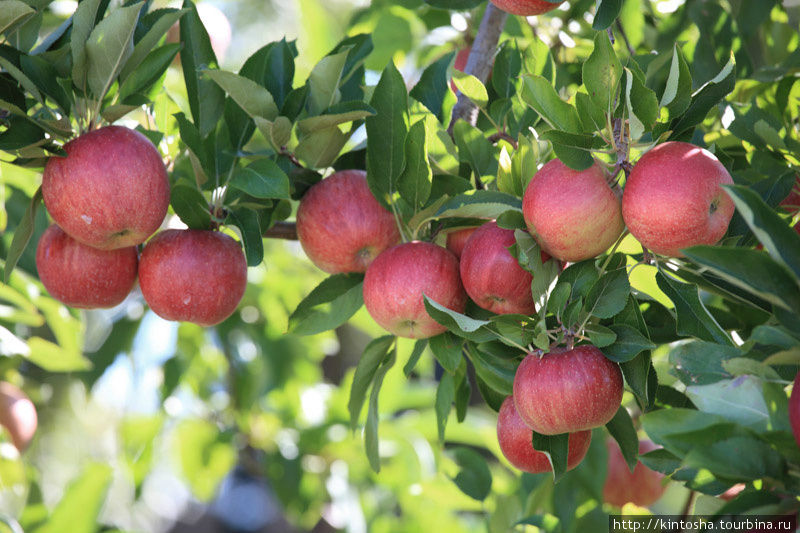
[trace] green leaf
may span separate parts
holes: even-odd
[[[679,343],[672,347],[669,354],[669,361],[675,375],[686,385],[703,385],[717,382],[724,379],[728,379],[733,377],[724,367],[724,361],[741,356],[740,350],[736,347],[707,342],[693,341]]]
[[[376,472],[380,472],[380,461],[378,445],[378,429],[379,419],[378,400],[380,389],[382,385],[384,377],[394,364],[396,359],[396,345],[377,370],[375,374],[369,401],[367,419],[364,432],[365,446],[368,459],[373,470]]]
[[[635,328],[631,326],[623,324],[616,324],[609,327],[616,335],[616,341],[603,349],[604,355],[613,361],[620,363],[631,361],[641,352],[654,349],[657,346]]]
[[[493,153],[494,149],[481,130],[469,124],[468,122],[462,120],[455,123],[453,134],[458,151],[461,160],[469,163],[476,176],[480,177],[487,176],[495,176],[497,169],[497,162]]]
[[[446,373],[442,377],[437,387],[435,402],[435,409],[437,424],[438,439],[440,443],[444,443],[445,431],[452,405],[455,400],[455,379],[454,375],[450,373]]]
[[[611,318],[624,309],[627,303],[630,292],[630,284],[628,280],[626,268],[608,272],[598,279],[592,286],[587,295],[584,309],[591,315],[601,318]]]
[[[678,138],[689,130],[702,123],[709,111],[734,90],[736,79],[735,58],[731,51],[730,59],[717,76],[705,84],[693,94],[691,102],[685,113],[673,121],[670,126],[672,133],[669,140]]]
[[[72,81],[78,88],[85,91],[88,69],[87,65],[86,42],[95,25],[97,10],[102,0],[84,0],[78,3],[78,6],[72,18],[72,27],[70,35],[70,46],[72,58]]]
[[[350,425],[353,430],[357,427],[362,407],[366,398],[367,391],[372,383],[379,366],[385,359],[396,339],[394,336],[388,335],[373,340],[365,347],[355,371],[348,401],[348,409],[350,416]]]
[[[502,98],[512,98],[516,93],[516,87],[522,67],[522,59],[519,49],[515,46],[511,46],[511,41],[506,41],[500,45],[500,50],[495,57],[491,74],[491,84],[497,94]]]
[[[522,95],[523,100],[537,112],[553,128],[572,133],[581,133],[583,128],[576,109],[568,103],[562,100],[549,81],[540,76],[524,76],[524,81]]]
[[[633,422],[628,412],[624,406],[621,405],[614,417],[606,425],[607,430],[617,443],[630,470],[632,472],[638,462],[639,452],[639,442]]]
[[[190,0],[184,0],[183,8],[190,10],[180,19],[180,38],[184,46],[181,52],[181,62],[191,114],[201,137],[206,137],[215,127],[224,110],[225,92],[212,79],[203,75],[203,70],[217,67],[217,60],[207,32],[200,18],[194,3]]]
[[[432,185],[432,172],[428,158],[425,121],[419,120],[411,126],[405,140],[405,168],[398,178],[397,183],[397,188],[402,198],[415,208],[423,206],[429,198]]]
[[[800,288],[797,283],[797,279],[781,265],[759,250],[744,249],[740,247],[702,246],[695,246],[684,251],[685,255],[695,262],[705,266],[725,280],[775,305],[780,306],[789,311],[800,313]],[[800,239],[798,239],[798,249],[800,249]]]
[[[409,377],[415,368],[425,349],[428,345],[428,339],[420,339],[415,342],[414,347],[410,356],[406,364],[403,369],[403,371],[406,377]]]
[[[349,51],[339,53],[323,57],[314,67],[308,79],[310,110],[313,115],[321,114],[326,109],[340,102],[341,98],[339,87]]]
[[[486,337],[483,331],[480,331],[483,326],[487,326],[491,323],[488,321],[474,319],[445,307],[424,295],[424,301],[427,313],[435,320],[446,327],[452,332],[462,337],[475,340],[482,337]],[[489,332],[489,338],[494,337]]]
[[[623,4],[623,0],[599,0],[596,14],[592,26],[593,29],[599,31],[608,29],[619,15]]]
[[[15,66],[13,62],[0,55],[0,66],[6,71],[29,93],[40,103],[44,104],[44,101],[38,87],[25,73]]]
[[[770,413],[763,392],[764,381],[760,378],[750,375],[744,375],[731,379],[718,381],[710,384],[686,386],[686,394],[699,410],[705,412],[715,414],[759,432],[765,432],[769,429]]]
[[[659,106],[668,108],[671,116],[678,116],[688,108],[691,102],[692,79],[689,67],[679,47],[675,45],[669,73],[664,91]]]
[[[459,91],[472,101],[478,108],[487,108],[489,98],[485,85],[476,77],[456,70],[453,73],[453,82]]]
[[[180,50],[180,45],[176,43],[165,45],[154,50],[142,61],[140,65],[122,84],[119,91],[121,100],[125,101],[130,95],[146,91],[162,77]]]
[[[475,190],[455,196],[442,204],[433,218],[480,218],[493,219],[511,209],[522,211],[520,199],[501,192],[484,190]]]
[[[382,203],[388,205],[388,199],[396,190],[396,182],[403,169],[405,140],[407,133],[407,96],[404,79],[392,62],[391,62],[384,70],[370,101],[370,105],[377,111],[376,115],[366,118],[366,130],[369,141],[366,155],[368,184],[375,197]]]
[[[139,66],[151,52],[165,34],[188,10],[164,9],[159,11],[159,17],[145,34],[134,46],[132,53],[122,69],[120,75],[120,79],[124,81],[132,74],[136,72]],[[178,47],[180,50],[180,45],[175,43]]]
[[[692,449],[684,459],[684,464],[689,467],[706,469],[719,476],[734,481],[748,481],[765,478],[780,478],[785,468],[785,462],[782,456],[768,444],[753,437],[738,436],[722,440],[717,440],[706,446],[699,446]]]
[[[558,435],[542,435],[532,430],[532,444],[534,449],[545,454],[552,468],[554,483],[558,483],[566,472],[568,460],[568,450],[569,434],[566,433]]]
[[[36,13],[36,10],[32,9],[29,5],[19,0],[4,0],[0,5],[0,35],[14,28]]]
[[[452,52],[445,55],[425,68],[420,77],[419,82],[412,88],[409,95],[425,106],[430,112],[434,114],[439,121],[443,120],[443,103],[445,95],[448,90],[448,69],[456,53]]]
[[[98,463],[89,463],[83,470],[79,477],[70,482],[60,500],[45,523],[35,529],[33,533],[61,533],[67,531],[74,533],[96,533],[101,510],[106,500],[106,495],[112,480],[112,470],[109,465]]]
[[[23,216],[14,232],[5,260],[3,279],[4,283],[8,284],[12,272],[18,261],[25,249],[35,229],[35,221],[37,212],[41,204],[42,195],[40,186],[33,196]]]
[[[674,304],[677,323],[677,331],[680,335],[695,337],[699,339],[711,341],[730,346],[734,343],[725,331],[707,309],[699,297],[698,286],[678,282],[660,272],[655,275],[658,286]]]
[[[311,291],[290,316],[288,322],[288,332],[300,335],[312,335],[334,329],[348,320],[363,304],[362,284],[364,275],[358,274],[337,274],[327,278]]]
[[[791,228],[753,191],[745,187],[730,185],[725,187],[739,212],[758,239],[772,258],[786,267],[798,278],[800,278],[800,236]]]
[[[628,69],[625,69],[626,78],[625,93],[626,103],[629,119],[631,139],[640,139],[645,132],[651,131],[658,117],[659,111],[659,105],[655,92],[645,86],[643,82]]]
[[[259,117],[272,121],[278,116],[278,110],[272,96],[267,89],[247,78],[233,73],[219,70],[204,70],[203,75],[211,79],[222,89],[252,118]]]
[[[475,369],[476,375],[494,390],[505,396],[513,395],[513,383],[517,367],[516,361],[499,357],[487,352],[468,343],[467,346],[467,352]]]
[[[259,218],[259,214],[253,209],[242,207],[234,207],[229,210],[225,223],[229,225],[233,225],[239,228],[243,243],[248,266],[258,266],[263,260],[264,253],[263,248],[263,240]]]
[[[190,229],[202,229],[206,230],[211,228],[211,214],[209,204],[203,194],[194,186],[183,183],[178,183],[171,188],[170,203],[178,216]]]
[[[586,334],[589,338],[591,342],[595,347],[602,348],[606,347],[612,344],[616,341],[617,337],[616,333],[610,328],[597,324],[588,323],[585,328]]]
[[[455,483],[462,492],[475,500],[484,501],[491,491],[492,481],[492,476],[486,461],[481,455],[471,449],[463,447],[458,447],[451,450],[454,459],[461,469],[454,479]]]
[[[271,198],[290,199],[290,189],[289,178],[277,164],[272,159],[259,159],[243,168],[236,170],[230,182],[230,186],[257,198],[267,199]]]
[[[56,343],[35,336],[29,338],[27,342],[30,353],[25,357],[31,362],[48,372],[73,372],[91,369],[92,365],[91,361],[82,356],[79,346],[72,347],[64,346],[63,339],[58,338]],[[76,319],[73,327],[79,325]]]
[[[341,131],[337,126],[315,131],[309,135],[303,137],[295,149],[295,154],[299,160],[305,163],[307,167],[314,168],[324,168],[330,166],[337,158],[348,140],[349,136]]]
[[[584,63],[582,69],[582,78],[592,104],[608,113],[613,111],[612,107],[615,103],[623,68],[613,48],[608,35],[604,32],[597,32],[594,41],[594,48],[590,56]]]
[[[448,373],[455,374],[463,359],[463,340],[448,331],[429,339],[429,346],[436,359]]]
[[[133,36],[141,9],[145,2],[140,2],[130,6],[119,8],[113,11],[93,29],[86,43],[87,70],[87,79],[90,90],[98,100],[102,100],[118,76],[133,50]]]
[[[703,446],[721,438],[735,427],[732,423],[721,417],[694,409],[678,408],[656,410],[646,413],[640,419],[645,433],[656,443],[663,445],[668,451],[684,455],[697,446]]]
[[[328,128],[342,124],[365,119],[366,117],[375,115],[376,111],[368,105],[362,102],[342,102],[326,110],[324,114],[307,118],[297,122],[298,130],[302,133],[308,133],[322,129]]]

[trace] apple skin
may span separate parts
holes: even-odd
[[[233,238],[215,231],[169,229],[159,233],[148,242],[142,253],[139,269],[140,286],[146,302],[157,315],[168,320],[191,322],[203,326],[211,326],[222,322],[235,311],[245,291],[247,279],[247,265],[242,249]]]
[[[682,257],[680,249],[703,244],[715,244],[726,232],[735,209],[733,202],[721,185],[734,183],[731,176],[715,156],[706,150],[688,143],[670,141],[659,145],[642,156],[635,165],[626,183],[622,203],[623,217],[631,233],[643,246],[656,253],[667,256]]]
[[[557,3],[551,3],[544,0],[490,0],[495,6],[502,10],[512,14],[526,16],[538,15],[556,9],[561,2]]]
[[[446,248],[454,254],[459,260],[470,236],[479,228],[477,226],[468,228],[452,231],[447,234],[446,244]]]
[[[551,435],[581,431],[604,425],[613,418],[620,406],[623,392],[622,374],[618,364],[609,360],[595,346],[581,345],[571,349],[557,348],[541,357],[534,353],[528,355],[517,368],[513,384],[513,396],[517,410],[527,425],[540,434]]]
[[[165,167],[157,149],[145,136],[135,130],[118,126],[108,126],[81,135],[64,146],[67,156],[50,158],[45,167],[42,184],[42,192],[45,205],[56,223],[74,239],[93,247],[105,250],[133,246],[143,242],[158,229],[166,214],[170,199],[170,188]]]
[[[423,293],[441,305],[457,312],[464,312],[466,297],[459,274],[459,263],[455,256],[445,248],[426,242],[415,241],[401,244],[382,252],[368,268],[364,279],[363,292],[365,306],[374,320],[387,331],[401,337],[421,339],[431,337],[444,332],[446,328],[435,321],[427,312],[424,305]]]
[[[576,262],[595,257],[607,250],[619,237],[624,229],[620,201],[606,180],[605,174],[599,163],[595,162],[593,166],[583,171],[572,170],[557,158],[545,164],[536,174],[526,188],[523,198],[523,216],[530,232],[544,250],[551,256],[565,262]]]
[[[99,250],[81,243],[70,237],[58,225],[51,225],[42,235],[37,246],[36,259],[37,270],[42,283],[53,298],[71,307],[87,309],[113,307],[122,302],[133,288],[137,275],[138,257],[137,248],[133,246],[111,250]]]
[[[38,425],[38,418],[34,404],[24,392],[13,384],[6,382],[0,382],[0,426],[4,427],[14,445],[20,453],[24,452],[33,438]]]
[[[512,397],[508,396],[503,402],[498,414],[497,431],[498,442],[502,453],[513,466],[520,470],[534,474],[553,471],[545,453],[534,450],[532,443],[532,430],[524,422],[517,412]],[[583,460],[589,448],[591,441],[591,431],[587,430],[569,434],[568,442],[567,470],[572,470]]]
[[[791,394],[788,403],[788,410],[789,420],[796,443],[800,446],[800,373],[799,371],[794,380]]]
[[[603,489],[603,498],[605,502],[620,508],[627,503],[632,503],[640,507],[648,507],[657,501],[667,488],[662,482],[664,475],[652,470],[639,461],[631,472],[616,442],[609,438],[607,442],[608,455],[607,474]],[[639,441],[639,454],[643,454],[659,448],[649,440]]]
[[[296,216],[298,238],[307,256],[321,270],[331,273],[365,272],[370,263],[383,251],[399,242],[400,235],[393,215],[373,197],[366,180],[366,172],[359,170],[347,170],[334,173],[310,188],[300,202]]]
[[[792,213],[797,213],[800,209],[800,174],[798,174],[794,185],[791,191],[787,197],[778,204],[784,208],[788,211]]]
[[[460,259],[460,276],[466,292],[475,303],[485,309],[498,314],[507,314],[511,313],[529,315],[535,313],[536,309],[531,293],[532,275],[520,267],[519,262],[508,252],[508,247],[515,243],[514,231],[498,227],[497,223],[493,221],[485,224],[476,230],[467,242]],[[548,260],[549,256],[542,252],[542,261]]]
[[[471,52],[471,47],[467,47],[462,49],[457,52],[454,62],[453,67],[456,71],[464,72],[469,56]],[[451,79],[450,83],[450,87],[453,93],[457,93],[458,90],[454,82]]]

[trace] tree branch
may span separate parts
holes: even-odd
[[[486,10],[470,52],[464,72],[474,76],[485,84],[491,71],[498,42],[507,18],[507,13],[489,3]],[[448,127],[448,133],[453,137],[453,129],[456,122],[461,119],[465,120],[473,126],[477,123],[478,109],[472,101],[458,91],[458,100],[453,109],[450,123]]]
[[[264,232],[263,237],[268,238],[290,240],[298,240],[296,225],[294,222],[277,222],[276,224]]]

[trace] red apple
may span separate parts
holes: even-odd
[[[456,257],[460,259],[465,246],[470,236],[479,228],[475,227],[471,227],[453,231],[452,231],[447,234],[446,244],[446,248],[452,252]]]
[[[513,396],[517,410],[527,425],[540,434],[551,435],[581,431],[604,425],[613,418],[620,406],[623,392],[623,380],[619,366],[605,357],[596,347],[589,345],[580,345],[571,350],[564,348],[556,348],[546,355],[529,354],[522,362],[516,372],[513,385]]]
[[[508,247],[515,243],[514,231],[498,227],[495,221],[485,224],[475,231],[467,242],[460,260],[460,273],[462,282],[467,293],[477,305],[494,313],[503,314],[515,313],[529,315],[536,311],[531,292],[532,275],[520,267],[519,262],[508,252]],[[542,261],[548,260],[549,256],[542,252]]]
[[[532,443],[532,430],[524,422],[517,412],[514,403],[513,399],[510,395],[504,401],[498,414],[497,431],[498,443],[503,454],[513,466],[520,470],[534,474],[553,471],[545,454],[534,449]],[[569,434],[568,442],[567,471],[575,468],[584,458],[589,448],[591,441],[591,431],[587,430]]]
[[[666,142],[645,153],[635,165],[626,183],[622,202],[623,216],[629,230],[643,246],[656,253],[668,256],[681,257],[680,249],[701,244],[715,244],[726,232],[735,209],[732,201],[721,185],[734,183],[729,173],[713,154],[692,144],[680,142]]]
[[[649,506],[656,502],[662,495],[666,487],[662,482],[664,475],[650,469],[639,461],[631,472],[616,442],[610,439],[607,442],[608,454],[607,475],[603,490],[603,498],[605,502],[620,508],[627,503],[632,503],[641,507]],[[643,454],[659,448],[649,440],[639,442],[639,453]]]
[[[455,58],[453,68],[460,72],[464,72],[471,50],[471,46],[458,51]],[[450,84],[451,91],[457,94],[458,90],[454,82],[451,79]]]
[[[53,298],[71,307],[88,309],[112,307],[121,303],[130,292],[135,282],[137,276],[138,254],[135,246],[108,250],[100,250],[81,243],[70,237],[58,225],[51,225],[42,235],[37,246],[36,259],[37,270],[42,283]]]
[[[788,404],[788,412],[790,425],[796,442],[800,447],[800,373],[799,371],[794,380],[792,390]]]
[[[170,193],[166,170],[158,151],[146,137],[137,131],[118,126],[108,126],[82,135],[64,145],[67,157],[51,157],[45,167],[42,184],[42,192],[45,205],[56,223],[69,235],[82,243],[101,249],[112,249],[132,246],[141,243],[157,230],[166,214],[170,199]]]
[[[398,245],[380,254],[366,271],[363,288],[364,303],[371,317],[386,330],[400,337],[415,338],[427,338],[444,332],[446,328],[435,321],[425,310],[423,295],[447,308],[462,313],[466,303],[466,296],[459,275],[459,264],[455,256],[446,249],[431,243],[415,241]]]
[[[365,172],[360,170],[346,170],[337,172],[311,187],[301,200],[296,217],[298,238],[306,254],[315,265],[328,273],[365,272],[370,263],[383,251],[397,243],[401,238],[393,215],[374,198],[367,184]]]
[[[220,323],[233,313],[241,300],[246,287],[247,267],[243,252],[239,244],[229,236],[215,231],[170,229],[160,232],[147,243],[141,257],[139,269],[140,286],[145,300],[156,314],[168,320],[193,322],[202,326],[210,326]]]
[[[13,384],[6,382],[0,382],[0,426],[4,427],[15,447],[21,452],[27,448],[36,431],[38,423],[37,413],[34,404],[24,392]]]
[[[619,199],[611,188],[599,162],[584,171],[573,171],[557,158],[545,164],[536,174],[527,187],[523,197],[523,215],[530,232],[545,251],[552,256],[567,262],[575,262],[595,257],[608,249],[620,236],[624,228]]]
[[[558,7],[558,5],[564,1],[552,3],[545,0],[491,0],[495,6],[502,10],[512,14],[526,16],[537,15],[548,12]]]

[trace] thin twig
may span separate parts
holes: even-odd
[[[278,222],[263,233],[264,238],[270,238],[288,240],[298,240],[296,223],[292,222]]]
[[[622,37],[631,56],[635,56],[635,51],[630,42],[625,31],[621,21],[617,18],[616,23],[617,29]]]

